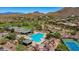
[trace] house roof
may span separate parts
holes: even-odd
[[[25,33],[31,32],[31,30],[30,29],[18,28],[20,29],[15,29],[16,32]]]
[[[32,43],[32,40],[27,39],[22,41],[24,42],[22,43],[27,44]]]
[[[7,29],[12,30],[13,29],[17,32],[22,33],[26,33],[31,32],[31,29],[24,28],[16,27],[10,27]]]

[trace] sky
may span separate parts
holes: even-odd
[[[27,13],[31,13],[37,11],[41,12],[42,13],[54,12],[58,11],[62,9],[61,7],[0,7],[0,13],[10,12],[14,12]]]

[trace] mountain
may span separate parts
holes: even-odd
[[[40,13],[42,12],[36,11],[32,12],[35,13]]]
[[[44,16],[42,17],[46,16],[50,16],[51,18],[55,16],[56,17],[62,18],[63,17],[67,17],[72,15],[79,16],[79,7],[71,8],[73,7],[67,7],[63,8],[60,10],[56,12],[50,12],[45,14],[43,13],[38,12],[40,11],[35,11],[32,13],[25,14],[17,12],[10,12],[0,13],[0,21],[8,21],[6,20],[12,21],[10,20],[14,21],[14,20],[22,18],[26,19],[30,18],[28,19],[34,19],[39,17],[40,16]]]
[[[65,16],[74,15],[78,15],[79,17],[79,7],[67,7],[63,8],[60,10],[56,12],[49,12],[45,15],[57,16]],[[5,14],[3,15],[8,14],[23,14],[25,13],[15,12],[3,12],[5,13],[0,13],[1,14]],[[24,14],[26,15],[30,14],[31,15],[36,14],[34,15],[41,14],[45,14],[38,11],[34,11],[33,13]]]
[[[15,12],[3,12],[5,13],[0,13],[1,14],[23,14],[25,13]]]
[[[73,15],[79,16],[79,7],[66,7],[58,11],[53,13],[53,12],[46,13],[49,15],[52,16],[59,16],[63,17],[64,15],[64,17],[68,16]]]

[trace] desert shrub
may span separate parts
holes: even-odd
[[[1,45],[5,44],[8,40],[9,39],[0,38],[0,45]]]

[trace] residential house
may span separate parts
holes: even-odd
[[[25,40],[24,41],[23,39],[22,44],[27,46],[28,45],[32,43],[32,40],[28,39]]]

